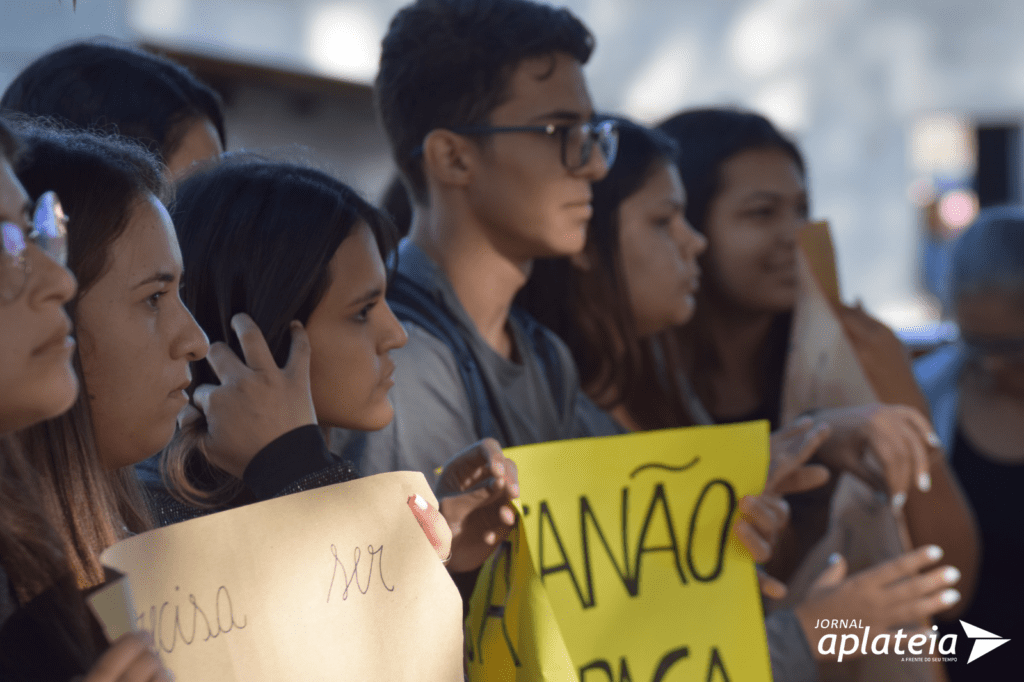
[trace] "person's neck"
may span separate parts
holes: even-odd
[[[706,405],[718,417],[731,416],[757,408],[757,403],[763,400],[761,381],[763,371],[764,351],[775,315],[770,312],[752,311],[714,301],[706,308],[705,325],[707,340],[713,349],[716,361],[713,366],[698,369],[712,373],[712,383],[720,387],[729,387],[729,391],[716,391],[715,405]]]
[[[417,208],[409,238],[430,257],[445,273],[459,300],[487,344],[505,358],[512,358],[514,348],[506,324],[513,299],[528,277],[530,261],[516,262],[499,251],[481,226],[470,219],[445,211],[441,208]]]

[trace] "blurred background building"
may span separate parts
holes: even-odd
[[[597,51],[586,70],[597,107],[654,123],[682,108],[703,105],[737,105],[761,111],[794,136],[807,156],[813,215],[832,222],[844,297],[857,300],[895,326],[908,329],[938,317],[943,244],[971,221],[979,206],[1022,200],[1020,121],[1024,102],[1024,12],[1016,0],[569,0],[564,3],[586,22],[597,37]],[[39,53],[68,40],[106,35],[139,43],[182,61],[222,93],[227,104],[229,149],[260,149],[276,155],[311,158],[376,200],[394,172],[373,113],[370,85],[376,70],[380,40],[391,16],[406,0],[78,0],[74,9],[71,0],[0,0],[0,88]]]

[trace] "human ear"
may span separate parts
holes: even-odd
[[[462,186],[469,182],[472,163],[469,157],[471,152],[468,141],[464,137],[444,129],[435,129],[426,136],[423,143],[424,172],[427,176],[444,185],[451,185]]]

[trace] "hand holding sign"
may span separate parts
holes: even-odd
[[[487,437],[457,455],[446,464],[435,487],[435,493],[439,498],[441,512],[451,528],[452,550],[449,571],[466,572],[479,568],[494,550],[495,546],[506,539],[515,523],[515,515],[509,503],[519,495],[517,471],[515,463],[505,457],[496,440]]]
[[[146,633],[132,633],[121,636],[97,661],[82,682],[171,682],[172,677],[161,664],[159,658],[154,650],[152,637]]]

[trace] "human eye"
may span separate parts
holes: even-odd
[[[160,306],[160,300],[170,292],[165,289],[161,289],[161,290],[154,292],[145,299],[145,305],[153,311],[158,311]]]
[[[366,305],[358,311],[354,317],[357,322],[364,323],[368,320],[371,310],[377,305],[377,301],[375,300]]]

